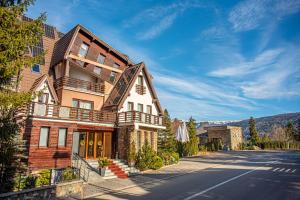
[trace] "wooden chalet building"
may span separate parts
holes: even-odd
[[[129,142],[134,140],[137,150],[141,148],[145,141],[148,140],[153,149],[157,151],[157,130],[164,129],[162,116],[163,112],[152,83],[152,77],[144,63],[135,63],[126,55],[113,48],[82,26],[78,25],[65,34],[58,32],[55,27],[44,25],[45,33],[39,45],[32,47],[30,53],[35,56],[45,50],[46,54],[43,62],[24,69],[22,73],[22,79],[20,83],[19,91],[31,91],[41,93],[28,106],[26,125],[22,134],[23,139],[27,141],[28,153],[28,163],[30,170],[35,170],[49,168],[58,168],[70,166],[73,154],[77,154],[82,158],[88,160],[94,160],[101,156],[112,158],[126,159]]]

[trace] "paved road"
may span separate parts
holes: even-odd
[[[109,191],[109,194],[101,195],[89,199],[131,199],[135,200],[146,199],[160,199],[165,200],[170,199],[174,200],[179,199],[187,200],[196,199],[210,200],[208,199],[233,200],[237,199],[248,200],[269,200],[300,200],[300,151],[297,152],[232,152],[204,158],[196,157],[192,158],[188,158],[183,161],[186,165],[192,165],[193,163],[202,164],[209,164],[210,168],[191,171],[176,177],[172,177],[155,181],[145,184],[132,187],[118,191]]]

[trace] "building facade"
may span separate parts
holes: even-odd
[[[243,142],[243,134],[242,129],[241,127],[233,126],[229,126],[226,125],[222,126],[211,126],[205,127],[203,128],[207,131],[206,136],[207,134],[207,139],[208,141],[219,140],[219,138],[224,146],[224,147],[228,147],[232,150],[237,150],[239,149],[239,145]]]
[[[46,52],[43,61],[23,70],[19,87],[19,91],[31,91],[37,95],[27,107],[26,124],[21,136],[27,142],[28,164],[31,170],[66,167],[71,165],[72,154],[77,154],[85,160],[96,159],[101,156],[112,158],[126,159],[128,146],[131,141],[135,142],[137,150],[141,148],[147,139],[153,150],[157,150],[157,130],[164,129],[162,116],[163,112],[152,83],[152,77],[144,63],[135,63],[126,55],[113,48],[82,26],[78,25],[65,34],[58,32],[55,27],[45,25],[45,34],[37,46],[30,48],[30,54],[36,55],[44,51]]]

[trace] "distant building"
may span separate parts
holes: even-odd
[[[243,136],[242,129],[241,127],[233,126],[221,125],[223,126],[212,126],[204,127],[204,131],[205,129],[207,133],[204,135],[207,135],[207,141],[212,141],[217,139],[221,139],[222,143],[225,147],[228,147],[233,150],[238,150],[239,144],[241,144],[243,141]]]

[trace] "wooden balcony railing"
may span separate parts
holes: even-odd
[[[105,85],[102,83],[95,83],[78,79],[74,78],[70,78],[70,77],[65,76],[60,78],[59,78],[55,80],[54,86],[57,88],[65,86],[69,87],[76,88],[84,90],[89,91],[100,93],[104,93],[105,89]]]
[[[147,94],[146,93],[146,87],[145,86],[136,84],[136,92],[141,95]]]
[[[28,114],[31,116],[44,118],[48,118],[63,119],[67,120],[84,121],[88,122],[107,123],[115,123],[117,114],[113,112],[106,112],[95,110],[84,109],[80,108],[63,106],[50,104],[46,104],[34,102],[31,102],[28,106]]]
[[[130,111],[126,112],[123,112],[118,114],[118,122],[119,124],[126,123],[136,122],[141,123],[153,125],[164,126],[163,121],[163,117],[149,114],[136,111]]]

